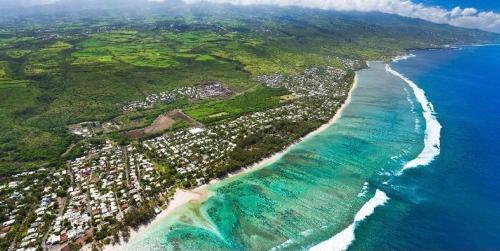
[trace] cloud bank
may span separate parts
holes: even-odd
[[[422,19],[436,23],[445,24],[468,28],[473,28],[500,33],[500,14],[490,11],[485,11],[481,12],[474,8],[462,8],[457,6],[451,10],[436,6],[426,6],[422,4],[415,3],[409,0],[183,0],[187,3],[205,2],[224,3],[228,3],[240,5],[262,4],[284,6],[295,6],[346,11],[376,11],[408,17]],[[163,0],[153,0],[157,2]]]

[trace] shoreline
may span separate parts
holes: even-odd
[[[200,203],[204,201],[210,197],[210,193],[206,189],[209,184],[205,184],[191,190],[177,189],[174,195],[172,200],[169,201],[167,208],[163,210],[152,219],[149,223],[142,225],[136,230],[130,227],[130,234],[128,242],[123,241],[118,244],[113,245],[111,244],[105,245],[103,249],[105,251],[118,251],[123,250],[123,247],[128,243],[134,238],[136,238],[145,232],[148,228],[157,223],[174,212],[176,209],[189,203],[196,202]],[[90,246],[86,249],[87,245],[81,249],[83,250],[91,250]]]
[[[103,250],[108,251],[119,251],[130,242],[145,232],[148,228],[157,223],[174,212],[179,208],[190,203],[202,203],[211,197],[212,193],[208,188],[213,185],[225,181],[259,170],[272,164],[280,159],[295,146],[307,139],[315,136],[324,131],[337,122],[345,109],[352,102],[352,93],[357,86],[358,82],[358,73],[355,71],[355,76],[348,94],[343,103],[332,118],[327,123],[323,124],[315,130],[291,144],[284,149],[251,165],[229,173],[226,177],[212,180],[208,183],[189,190],[181,189],[177,189],[173,197],[169,202],[167,208],[163,210],[151,220],[148,224],[142,225],[136,230],[131,229],[128,242],[121,242],[115,245],[110,244],[104,246]]]
[[[289,145],[284,149],[269,156],[249,166],[240,168],[241,169],[228,173],[227,177],[212,180],[208,185],[213,185],[223,181],[227,181],[232,178],[237,177],[241,175],[253,172],[272,164],[277,161],[293,148],[293,147],[307,139],[313,137],[329,128],[329,127],[337,122],[346,106],[351,102],[352,98],[352,94],[353,90],[357,87],[358,76],[356,72],[356,74],[352,84],[347,97],[344,102],[331,119],[327,123],[323,124],[315,130],[310,132],[306,135],[298,139],[293,143]],[[201,188],[207,185],[203,185],[192,190],[194,191]]]

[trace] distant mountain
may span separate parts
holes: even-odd
[[[161,19],[191,17],[203,19],[223,18],[244,21],[257,26],[262,25],[264,21],[274,21],[297,28],[304,26],[314,27],[317,33],[324,35],[335,35],[346,38],[377,33],[389,37],[403,37],[407,39],[423,40],[431,44],[439,45],[489,42],[500,40],[500,35],[477,30],[461,28],[443,24],[436,24],[423,20],[376,12],[353,12],[312,9],[296,7],[254,6],[238,6],[227,4],[201,3],[189,5],[180,0],[168,1],[164,3],[155,3],[142,0],[121,1],[117,0],[102,1],[92,0],[81,1],[75,0],[68,0],[57,4],[33,7],[0,9],[0,23],[7,25],[17,25],[24,23],[39,24],[55,22],[62,20],[77,20],[81,18],[117,17],[131,18],[156,17]]]

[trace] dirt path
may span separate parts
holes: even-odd
[[[76,146],[76,143],[72,143],[62,155],[61,153],[61,157],[63,157],[63,158],[68,155],[71,150]]]

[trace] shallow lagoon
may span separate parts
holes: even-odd
[[[400,171],[402,164],[418,155],[423,146],[422,138],[424,127],[419,125],[423,119],[410,88],[400,79],[387,72],[384,64],[373,62],[371,68],[358,72],[358,84],[352,95],[352,102],[346,107],[341,118],[327,130],[298,144],[279,160],[273,164],[254,172],[213,185],[209,189],[215,194],[201,205],[191,204],[149,228],[144,234],[132,239],[127,248],[131,250],[142,249],[145,245],[152,249],[218,250],[229,249],[263,250],[289,248],[298,249],[311,247],[330,238],[351,224],[357,211],[374,196],[376,189],[384,190],[384,183]]]

